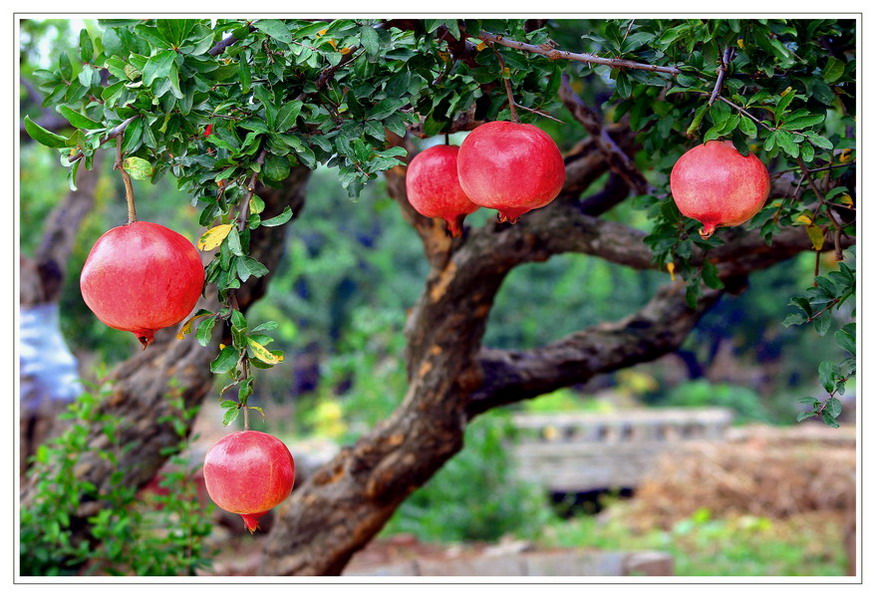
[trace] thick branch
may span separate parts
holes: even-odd
[[[484,372],[485,382],[470,398],[465,411],[470,418],[496,407],[535,397],[563,387],[585,382],[597,375],[611,372],[657,358],[678,348],[701,316],[719,299],[721,292],[709,290],[700,299],[696,309],[690,309],[686,304],[684,283],[674,283],[662,287],[642,310],[619,322],[597,325],[542,348],[526,351],[487,349],[481,351],[480,364]]]

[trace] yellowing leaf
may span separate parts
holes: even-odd
[[[852,160],[854,155],[854,149],[847,149],[843,150],[839,157],[839,161],[842,163],[846,163]]]
[[[813,224],[812,223],[812,219],[808,216],[804,214],[800,214],[795,218],[797,222],[807,225]]]
[[[487,47],[487,45],[485,41],[481,41],[478,45],[477,43],[476,49],[478,52],[481,51]]]
[[[337,44],[335,40],[333,39],[331,39],[327,41],[332,47],[335,50],[337,50]]]
[[[203,317],[209,316],[213,314],[209,312],[192,317],[187,321],[184,324],[180,329],[176,337],[178,340],[182,340],[186,334],[191,332],[194,321]]]
[[[249,347],[256,358],[267,364],[275,365],[283,361],[283,357],[274,355],[262,345],[248,337],[247,340]]]
[[[675,274],[675,265],[673,262],[669,262],[666,266],[669,273],[672,281],[676,281]]]
[[[222,224],[212,228],[203,234],[199,240],[197,245],[200,250],[208,251],[218,247],[231,231],[233,224]]]
[[[792,86],[788,86],[785,90],[780,93],[780,96],[783,97],[793,90]]]
[[[814,249],[819,251],[823,248],[825,237],[822,229],[818,226],[807,226],[806,230],[811,241]]]
[[[846,193],[841,194],[836,200],[839,204],[842,204],[852,208],[854,207],[854,202],[852,197]]]
[[[317,32],[315,36],[320,37],[326,34],[327,32],[327,28],[325,29],[323,29]]]
[[[742,39],[738,39],[737,42],[737,44],[740,49],[744,49],[744,40]]]
[[[339,49],[339,53],[340,53],[343,55],[350,53],[351,49],[352,48],[346,47]]]

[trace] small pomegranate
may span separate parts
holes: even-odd
[[[730,141],[710,141],[691,149],[682,155],[675,164],[670,175],[670,185],[673,198],[681,213],[702,223],[704,227],[699,232],[704,239],[710,237],[719,226],[735,226],[744,223],[761,210],[770,192],[770,176],[763,162],[754,155],[742,156]]]
[[[103,234],[93,246],[83,268],[80,279],[80,288],[85,303],[103,323],[113,328],[134,333],[145,348],[152,342],[156,330],[177,324],[192,311],[203,289],[205,274],[197,249],[182,235],[161,225],[142,221],[135,222],[116,227]]]
[[[500,221],[516,222],[522,214],[550,203],[560,192],[565,180],[565,166],[557,145],[547,133],[530,124],[497,121],[484,124],[473,130],[462,142],[458,157],[458,173],[460,185],[472,202],[484,207],[498,209]]]
[[[295,465],[293,457],[284,443],[272,435],[257,431],[245,430],[227,435],[214,444],[206,454],[204,465],[204,480],[209,497],[223,510],[241,515],[248,530],[253,533],[258,528],[258,519],[287,498],[293,487],[295,476]]]
[[[406,176],[407,197],[412,207],[419,213],[427,217],[439,217],[445,219],[453,238],[461,235],[463,219],[480,207],[469,199],[459,184],[457,169],[457,158],[460,147],[445,145],[438,145],[429,148],[416,155],[409,164]]]

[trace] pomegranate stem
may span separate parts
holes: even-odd
[[[137,221],[134,193],[132,182],[130,177],[124,168],[122,157],[122,149],[123,135],[117,136],[117,155],[114,167],[120,171],[124,181],[126,198],[128,213],[128,225]]]
[[[516,104],[513,97],[511,84],[509,78],[504,78],[504,72],[506,68],[505,63],[499,51],[496,48],[495,52],[501,69],[501,74],[504,81],[504,84],[508,99],[511,119],[514,123],[519,123],[519,118],[516,109]]]

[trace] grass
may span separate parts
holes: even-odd
[[[657,550],[669,553],[675,558],[675,576],[837,576],[845,574],[847,558],[842,543],[842,527],[836,514],[806,514],[780,520],[751,516],[739,516],[715,520],[706,508],[666,530],[654,529],[637,532],[623,523],[621,510],[603,521],[590,516],[552,525],[545,529],[542,547],[588,547],[606,550]]]

